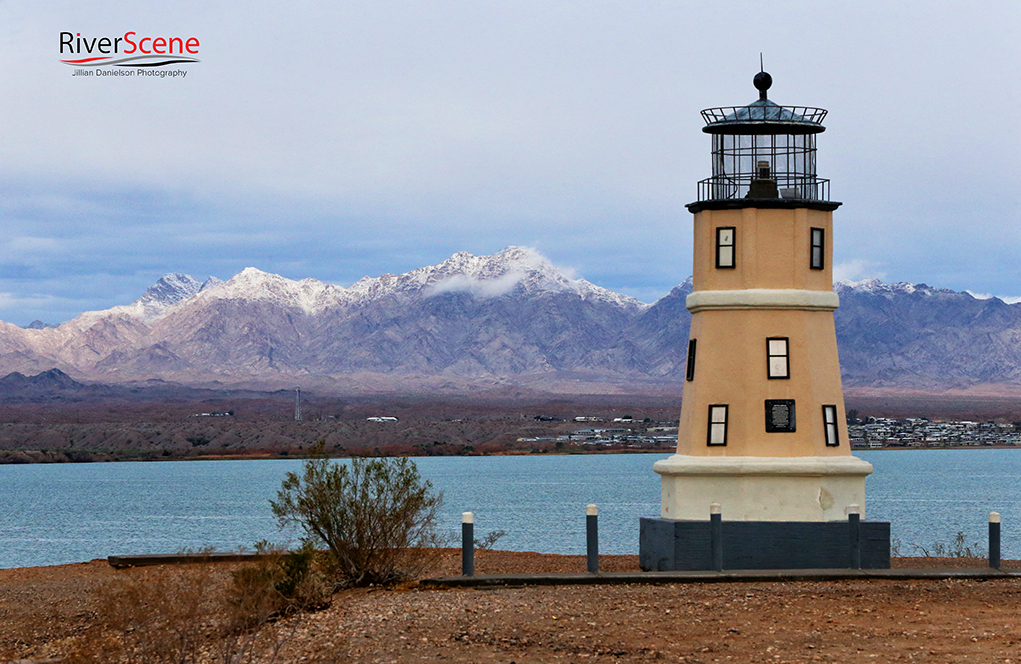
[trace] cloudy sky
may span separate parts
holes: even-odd
[[[130,302],[168,271],[227,279],[248,265],[296,279],[308,277],[347,286],[359,278],[437,263],[459,250],[488,255],[510,245],[529,245],[580,277],[651,303],[691,273],[691,218],[683,206],[696,198],[696,182],[710,173],[709,142],[698,111],[714,105],[743,105],[757,98],[751,83],[761,52],[774,81],[769,97],[781,104],[820,106],[831,111],[819,141],[819,172],[843,206],[835,213],[835,262],[839,277],[908,281],[1007,297],[1021,294],[1021,2],[998,2],[642,2],[302,0],[275,2],[0,0],[0,319],[24,326],[35,319],[57,323],[86,311]],[[180,66],[188,75],[178,79],[74,77],[58,51],[60,31],[102,36],[197,37],[200,63]]]

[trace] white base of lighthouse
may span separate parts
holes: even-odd
[[[655,463],[654,470],[661,475],[662,499],[661,518],[675,520],[709,521],[711,504],[720,504],[723,521],[755,521],[810,522],[843,521],[847,519],[846,508],[851,505],[859,505],[864,520],[866,476],[873,471],[872,464],[852,456],[810,457],[714,457],[675,455]]]

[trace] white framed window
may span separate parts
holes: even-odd
[[[722,268],[727,269],[735,267],[736,235],[736,227],[716,227],[716,268]]]
[[[836,405],[822,405],[825,434],[825,442],[827,446],[834,447],[839,446],[839,433],[837,407]]]
[[[786,379],[790,378],[789,350],[789,339],[786,337],[773,337],[767,339],[767,374],[769,379]]]
[[[709,420],[707,436],[707,445],[712,446],[725,446],[727,442],[728,416],[729,405],[723,404],[715,404],[709,406]]]
[[[825,245],[825,229],[821,228],[811,228],[810,269],[820,270],[824,269]]]
[[[686,381],[693,381],[694,377],[696,353],[696,339],[690,339],[688,346],[686,370]]]

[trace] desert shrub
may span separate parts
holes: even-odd
[[[162,663],[195,661],[208,637],[208,624],[217,609],[211,576],[207,566],[168,570],[161,574],[137,574],[110,583],[98,590],[97,623],[72,646],[66,660],[73,664],[88,662],[145,662]]]
[[[936,542],[927,547],[915,544],[910,544],[916,556],[939,558],[984,558],[988,556],[988,551],[977,542],[971,545],[967,544],[965,535],[963,531],[958,531],[952,543]]]
[[[264,542],[256,545],[257,552],[265,554],[252,564],[244,566],[233,572],[226,593],[226,609],[222,618],[221,635],[217,643],[222,663],[233,664],[254,661],[260,657],[265,661],[277,661],[283,647],[294,633],[300,621],[292,620],[289,626],[276,622],[280,618],[328,606],[329,587],[315,570],[316,550],[307,545],[295,551],[288,552],[272,549]]]
[[[326,545],[334,579],[340,586],[394,583],[412,577],[431,561],[427,553],[436,545],[435,521],[443,496],[432,493],[431,483],[422,479],[414,463],[406,458],[356,458],[344,465],[329,460],[323,453],[324,444],[320,441],[305,461],[301,473],[287,473],[276,501],[271,501],[272,510],[282,528],[295,524],[302,530],[307,543]]]
[[[324,606],[328,588],[314,572],[314,551],[303,549],[293,553],[265,551],[268,555],[230,573],[216,572],[208,563],[125,572],[124,576],[99,588],[94,623],[69,645],[66,664],[142,662],[156,664],[179,664],[214,661],[229,664],[287,662],[285,649],[302,624],[302,610]]]
[[[500,529],[498,530],[489,531],[482,539],[474,538],[473,543],[475,549],[487,550],[491,550],[499,540],[507,534],[505,530]]]
[[[256,545],[257,552],[264,555],[252,564],[244,566],[233,572],[227,592],[227,602],[230,607],[228,626],[235,630],[249,630],[272,619],[298,611],[319,609],[327,605],[329,598],[329,590],[321,575],[314,570],[317,552],[308,542],[298,550],[288,552],[272,549],[265,541]]]
[[[299,549],[290,552],[281,559],[279,566],[281,578],[274,585],[274,589],[287,599],[303,605],[311,598],[307,596],[309,582],[312,577],[316,552],[311,543],[307,543]]]

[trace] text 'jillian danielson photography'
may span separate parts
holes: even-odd
[[[97,78],[106,77],[129,77],[152,78],[185,78],[188,72],[182,69],[172,70],[133,69],[129,70],[115,69],[77,69],[72,72],[72,76]]]

